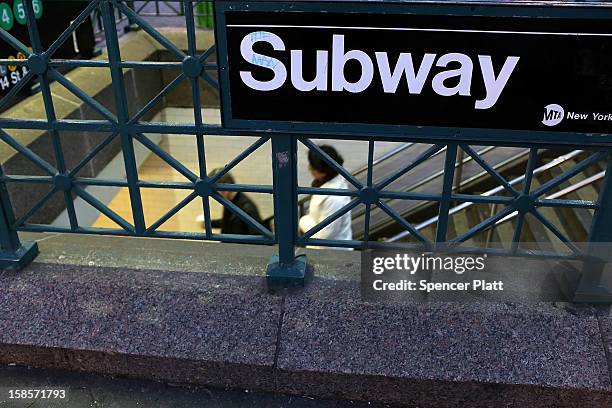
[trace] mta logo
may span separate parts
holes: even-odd
[[[565,113],[564,108],[557,104],[550,104],[544,107],[544,113],[542,123],[547,126],[554,126],[560,123],[565,117]]]

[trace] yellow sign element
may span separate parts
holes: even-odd
[[[16,58],[13,56],[12,55],[7,58],[9,59],[13,59],[24,60],[27,58],[25,54],[21,52],[18,52],[17,54],[17,58]],[[13,65],[9,65],[8,68],[10,72],[16,71],[17,67],[18,66]]]
[[[17,66],[13,65],[9,65],[8,68],[8,70],[12,72],[16,70],[17,68]],[[16,58],[12,55],[8,57],[9,60],[13,60]]]

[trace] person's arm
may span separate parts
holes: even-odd
[[[319,221],[314,224],[318,224],[334,213],[342,208],[345,200],[337,199],[342,197],[331,196],[327,196],[320,202],[319,209]],[[321,239],[337,239],[341,231],[341,224],[337,219],[313,235],[312,238]]]
[[[319,213],[321,201],[323,198],[320,196],[311,196],[311,197],[308,203],[308,209],[306,214],[302,216],[299,220],[299,228],[301,233],[305,233],[314,227],[319,221]]]
[[[299,228],[302,234],[308,231],[314,227],[317,223],[317,221],[310,214],[306,214],[299,219]]]

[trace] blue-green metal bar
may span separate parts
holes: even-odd
[[[548,229],[562,242],[571,250],[578,255],[581,255],[582,253],[579,248],[574,245],[566,236],[539,211],[536,209],[530,212]]]
[[[461,235],[449,241],[452,243],[459,243],[464,242],[479,233],[496,224],[500,220],[504,218],[514,212],[514,208],[510,207],[506,207],[496,214],[495,215],[484,220]]]
[[[232,129],[217,125],[206,124],[199,128],[192,124],[188,124],[161,122],[139,122],[125,127],[133,132],[148,133],[183,134],[194,134],[199,131],[206,135],[249,136],[258,136],[274,134],[286,134],[280,131],[271,131],[266,128],[250,129]],[[390,132],[384,135],[373,132],[365,132],[358,129],[352,132],[340,132],[332,126],[328,130],[301,132],[293,133],[302,136],[343,140],[360,140],[370,138],[381,140],[405,142],[407,140],[423,143],[430,143],[434,141],[445,142],[436,138],[437,128],[431,128],[426,131],[421,128],[415,129],[415,133],[406,132],[400,136]],[[519,131],[486,130],[492,134],[488,144],[499,146],[555,148],[571,147],[578,146],[584,149],[585,139],[585,134],[572,134],[572,137],[578,137],[582,140],[581,144],[565,141],[567,135],[562,133],[542,131],[538,133],[539,138],[534,137],[533,142],[516,141],[515,139],[520,135]],[[0,128],[11,129],[52,129],[68,131],[115,131],[117,126],[101,120],[86,120],[62,119],[52,123],[41,120],[23,120],[7,118],[0,118]],[[612,145],[589,142],[590,148],[605,151],[612,150]],[[433,134],[426,138],[422,134]]]
[[[75,193],[94,208],[99,211],[120,226],[125,230],[133,233],[134,229],[130,223],[115,212],[99,200],[93,196],[83,189],[78,186],[74,186],[73,189]]]
[[[69,80],[61,74],[54,69],[50,69],[48,72],[49,77],[64,86],[70,92],[96,111],[101,115],[108,120],[112,122],[116,122],[117,120],[116,116],[99,102],[76,86]]]
[[[37,211],[44,205],[57,190],[55,187],[53,187],[25,213],[11,225],[11,229],[16,229],[21,226]]]
[[[142,234],[146,229],[141,195],[138,183],[138,176],[133,141],[129,131],[125,125],[129,122],[129,112],[123,77],[123,71],[118,65],[121,60],[120,50],[115,23],[111,6],[106,0],[101,3],[101,9],[105,30],[105,35],[111,74],[113,90],[116,106],[117,116],[127,180],[129,187],[129,192],[135,231],[138,234]],[[112,5],[117,5],[114,1]]]
[[[537,154],[538,150],[537,148],[531,148],[527,165],[524,182],[522,193],[526,195],[530,193],[531,189],[531,185],[533,178],[533,173],[537,163],[538,158]],[[524,212],[519,212],[518,215],[514,231],[511,249],[511,253],[516,253],[518,249],[523,226],[524,222],[525,214]]]
[[[538,207],[568,208],[579,208],[592,209],[594,210],[598,208],[598,204],[592,201],[576,200],[570,200],[548,199],[544,199],[540,200],[535,200],[535,206]]]
[[[222,191],[250,192],[257,193],[269,193],[271,194],[275,192],[273,186],[258,185],[238,184],[230,184],[216,183],[216,189]]]
[[[53,177],[43,176],[7,175],[5,175],[0,177],[0,182],[16,182],[20,183],[41,184],[51,184],[55,181]]]
[[[12,227],[15,222],[15,217],[12,205],[8,191],[4,182],[0,182],[0,263],[4,260],[5,256],[2,252],[15,253],[21,245],[19,238],[15,229]],[[0,164],[0,175],[4,175],[4,169]]]
[[[368,187],[372,187],[373,179],[374,146],[375,142],[371,139],[368,143],[368,149],[367,170],[366,183]],[[364,239],[363,237],[364,245],[367,247],[369,240],[370,221],[371,213],[371,204],[368,202],[365,206],[364,229]]]
[[[604,158],[607,155],[603,152],[597,152],[588,157],[577,164],[572,168],[556,177],[543,184],[531,193],[532,196],[537,197],[547,192],[553,188],[568,180],[581,172],[591,165],[596,163]]]
[[[158,103],[170,92],[185,79],[185,74],[181,73],[169,83],[154,97],[143,107],[135,113],[132,117],[129,122],[131,124],[135,123],[143,117],[147,113]]]
[[[407,192],[391,191],[380,191],[378,194],[380,199],[399,199],[404,200],[427,201],[433,201],[438,202],[442,200],[441,195],[433,193]]]
[[[215,53],[216,51],[216,45],[213,44],[211,47],[199,56],[199,59],[201,63],[205,63],[205,60]]]
[[[610,261],[612,253],[612,213],[609,208],[612,208],[612,156],[608,155],[607,160],[606,173],[599,197],[598,202],[598,208],[595,212],[589,235],[589,241],[588,256],[582,267],[582,276],[575,294],[575,301],[582,302],[604,302],[608,303],[612,301],[612,291],[604,286],[602,281],[603,273],[607,265]]]
[[[16,230],[12,226],[15,221],[15,217],[9,195],[5,183],[1,182],[0,185],[0,268],[23,268],[33,260],[38,255],[38,247],[36,242],[21,243]],[[1,165],[0,166],[0,177],[5,176]]]
[[[343,241],[336,240],[332,240],[315,238],[311,238],[304,241],[303,245],[308,245],[328,247],[341,248],[349,248],[358,249],[362,248],[364,244],[362,241],[354,240],[341,240]]]
[[[514,189],[512,185],[503,177],[492,167],[485,161],[481,158],[479,154],[472,149],[469,145],[464,144],[460,146],[468,155],[486,171],[505,188],[512,194],[515,196],[519,195],[520,193]]]
[[[176,159],[153,142],[146,136],[140,133],[136,133],[132,136],[150,150],[175,170],[191,181],[196,181],[198,178],[198,176]]]
[[[165,37],[145,20],[131,9],[124,4],[115,0],[112,0],[114,5],[131,19],[136,24],[146,32],[180,60],[184,60],[185,54],[180,49]],[[104,16],[104,9],[103,14]],[[114,25],[114,18],[113,23]]]
[[[0,64],[5,65],[12,65],[20,67],[27,66],[28,64],[28,59],[0,59]]]
[[[85,186],[95,186],[118,187],[125,187],[129,188],[130,184],[127,180],[115,179],[116,180],[103,179],[84,177],[77,177],[72,180],[74,185]],[[140,184],[139,182],[139,187],[143,187]]]
[[[185,18],[188,48],[188,56],[184,61],[185,64],[190,63],[199,67],[201,72],[203,69],[202,63],[198,57],[197,49],[195,23],[193,13],[193,6],[189,0],[185,12]],[[195,124],[197,128],[201,128],[203,124],[201,97],[199,78],[198,72],[191,72],[191,92]],[[206,154],[206,150],[203,132],[195,132],[198,157],[198,163],[200,178],[205,180],[208,176]],[[210,198],[208,195],[202,197],[201,203],[204,216],[204,225],[206,236],[211,238],[212,234],[212,224],[210,208]]]
[[[151,233],[155,231],[173,216],[197,197],[197,195],[195,192],[191,192],[182,200],[170,210],[154,223],[148,227],[145,233]]]
[[[351,197],[355,197],[359,196],[359,190],[338,189],[315,187],[298,187],[296,190],[298,194],[319,195],[347,196]]]
[[[209,74],[208,71],[217,71],[217,63],[208,63],[204,61],[216,52],[216,45],[212,45],[210,48],[199,57],[200,62],[202,63],[204,68],[202,72],[201,77],[203,79],[216,89],[219,89],[219,85],[218,81]]]
[[[478,203],[493,204],[510,204],[513,202],[513,198],[504,196],[484,196],[480,195],[460,194],[451,194],[451,201],[466,202]]]
[[[336,220],[360,204],[360,200],[354,199],[344,206],[328,216],[311,229],[307,231],[301,236],[301,242],[310,238],[315,234],[322,230]]]
[[[31,150],[21,144],[8,134],[4,130],[0,129],[0,140],[4,141],[7,144],[19,153],[21,154],[45,172],[51,176],[53,176],[58,173],[58,170]]]
[[[448,144],[446,151],[443,182],[441,195],[441,199],[439,205],[439,210],[437,227],[436,232],[436,243],[442,243],[447,241],[447,230],[450,206],[451,204],[451,197],[453,190],[454,173],[457,154],[457,144]]]
[[[12,47],[17,51],[23,52],[27,56],[31,55],[30,54],[29,48],[16,38],[4,29],[0,27],[0,40],[8,44]]]
[[[297,219],[297,191],[296,193],[297,179],[295,170],[297,167],[297,143],[296,138],[292,135],[272,136],[272,160],[273,182],[275,193],[273,197],[274,203],[274,217],[275,233],[279,248],[279,261],[281,265],[291,265],[295,259],[295,245],[298,234]]]
[[[89,0],[89,3],[83,10],[71,23],[58,37],[48,48],[46,52],[46,57],[51,57],[64,43],[73,34],[80,24],[82,24],[91,14],[98,5],[99,1],[97,0]]]
[[[78,172],[88,163],[100,152],[113,141],[116,137],[118,133],[113,133],[108,136],[93,149],[76,165],[71,169],[68,173],[70,177],[75,177]]]
[[[300,142],[322,158],[325,162],[348,181],[352,184],[358,189],[362,188],[363,186],[353,175],[340,165],[334,160],[316,144],[310,140],[306,138],[299,138]]]
[[[212,177],[210,178],[209,182],[215,182],[217,181],[226,174],[237,165],[257,150],[266,143],[269,139],[269,137],[262,137],[248,147],[232,160],[220,171]]]
[[[232,212],[250,226],[256,230],[261,234],[269,239],[273,239],[273,234],[266,228],[254,219],[242,209],[232,202],[221,195],[217,193],[213,193],[211,197],[221,204],[225,208]]]
[[[121,68],[125,69],[129,68],[146,69],[158,70],[161,69],[181,69],[183,63],[175,61],[122,61],[117,65]],[[78,67],[101,68],[108,68],[112,65],[109,61],[103,60],[89,60],[67,59],[50,59],[48,65],[51,67]],[[27,65],[27,60],[12,60],[0,59],[0,64]]]
[[[37,55],[42,55],[44,51],[42,47],[40,36],[33,8],[32,1],[23,1],[27,22],[28,31],[33,53]],[[47,71],[38,75],[45,110],[48,122],[51,123],[56,120],[55,110]],[[56,130],[49,130],[52,141],[57,169],[60,174],[66,173],[66,168],[59,132]],[[67,189],[63,194],[71,229],[78,228],[77,216],[72,198],[71,189]]]
[[[134,233],[119,229],[115,229],[91,227],[79,227],[76,231],[69,228],[49,225],[33,224],[25,224],[18,231],[38,232],[73,233],[82,234],[99,235],[124,236],[134,236]],[[227,242],[270,245],[275,243],[274,241],[261,236],[257,236],[230,234],[213,234],[211,240]],[[157,231],[145,236],[150,238],[199,240],[206,239],[206,235],[201,233],[185,232]]]
[[[134,9],[136,13],[141,14],[146,6],[153,0],[145,0],[147,1],[142,1],[140,8]]]
[[[391,207],[385,203],[380,200],[377,205],[386,213],[395,220],[407,230],[418,240],[427,245],[430,244],[429,240],[421,233],[417,230],[400,215]]]
[[[441,145],[434,145],[422,153],[416,158],[408,165],[399,171],[380,182],[376,186],[377,189],[381,190],[401,177],[408,172],[424,162],[432,156],[445,148]]]

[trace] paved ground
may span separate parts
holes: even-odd
[[[150,408],[163,408],[167,407],[178,408],[196,407],[217,408],[245,408],[249,407],[266,408],[362,408],[374,406],[368,404],[323,400],[241,391],[234,391],[199,388],[189,388],[150,381],[108,377],[55,370],[40,369],[12,366],[0,366],[0,408],[82,408],[86,407],[123,408],[145,407]],[[41,400],[15,401],[8,398],[9,389],[40,388],[45,387],[67,388],[67,398],[61,401]]]

